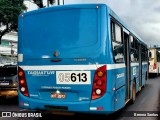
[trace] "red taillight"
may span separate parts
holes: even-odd
[[[97,86],[101,86],[103,83],[103,81],[101,80],[97,80],[96,82]]]
[[[106,80],[107,76],[106,71],[106,65],[103,66],[99,68],[95,71],[93,84],[92,93],[92,100],[102,97],[106,92]]]
[[[28,97],[29,96],[28,89],[26,81],[25,74],[22,68],[18,67],[18,71],[19,85],[19,90],[23,95]]]
[[[156,69],[157,65],[156,67],[156,63],[154,63],[153,69]]]

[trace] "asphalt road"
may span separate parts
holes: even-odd
[[[45,120],[49,119],[58,120],[69,120],[74,119],[85,120],[89,119],[96,120],[118,120],[158,120],[160,118],[160,114],[159,113],[159,118],[157,117],[134,117],[133,115],[134,113],[142,116],[143,114],[152,113],[157,113],[154,111],[160,111],[160,77],[154,77],[156,78],[151,78],[148,80],[147,81],[145,87],[137,94],[136,98],[136,102],[133,104],[129,104],[124,107],[124,108],[113,114],[109,115],[104,115],[86,114],[75,114],[74,116],[58,115],[51,114],[45,113],[42,118],[36,118],[42,120],[45,119]],[[18,104],[18,98],[16,97],[6,97],[8,98],[4,101],[0,101],[0,111],[17,111],[22,112],[27,111],[27,110],[19,108],[17,104]],[[0,117],[0,120],[10,120],[11,118],[5,118]],[[25,118],[22,119],[28,120],[34,120],[35,118]],[[11,119],[16,120],[19,118],[13,118]],[[18,119],[20,120],[23,118],[21,118]],[[142,112],[140,111],[144,111],[144,113]],[[150,111],[152,112],[149,112]]]

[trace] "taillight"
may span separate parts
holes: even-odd
[[[92,100],[102,97],[106,92],[106,80],[107,76],[106,71],[106,65],[103,66],[99,68],[95,71],[93,84],[92,93]]]
[[[156,67],[156,63],[154,63],[153,69],[156,69],[157,65]]]
[[[28,97],[29,96],[28,89],[26,81],[25,74],[22,68],[18,67],[18,71],[19,85],[19,90],[23,95]]]

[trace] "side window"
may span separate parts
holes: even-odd
[[[130,36],[130,54],[131,62],[135,62],[135,56],[134,43],[133,36]]]
[[[136,50],[136,57],[138,63],[139,60],[139,44],[136,38],[135,40],[135,47],[134,47]]]
[[[141,45],[141,55],[142,63],[144,60],[144,54],[143,49],[143,45]]]
[[[145,56],[147,62],[149,60],[148,53],[148,48],[146,46],[145,54],[146,58]]]
[[[142,46],[142,51],[141,56],[142,54],[142,60],[143,62],[147,61],[146,50],[146,48],[143,44]]]
[[[134,48],[134,44],[135,42],[132,35],[131,37],[130,35],[130,39],[131,47]]]
[[[157,62],[160,62],[160,54],[157,50]]]
[[[121,37],[122,33],[121,35],[122,30],[121,32],[121,27],[117,24],[115,24],[115,37],[116,41],[122,43],[122,35]]]
[[[112,41],[115,41],[115,25],[112,21],[111,23],[111,33]]]
[[[124,49],[123,49],[122,34],[121,27],[117,24],[112,21],[111,24],[111,31],[112,41],[113,55],[115,63],[119,63],[124,62],[124,51],[123,53]]]
[[[158,62],[160,62],[160,53],[158,51]]]
[[[138,50],[137,39],[135,38],[131,35],[130,38],[130,50],[131,48],[130,54],[131,58],[131,62],[137,62],[138,60]]]

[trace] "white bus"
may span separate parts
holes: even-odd
[[[160,51],[157,50],[157,48],[150,48],[150,52],[149,65],[149,74],[152,75],[158,75],[160,72]]]

